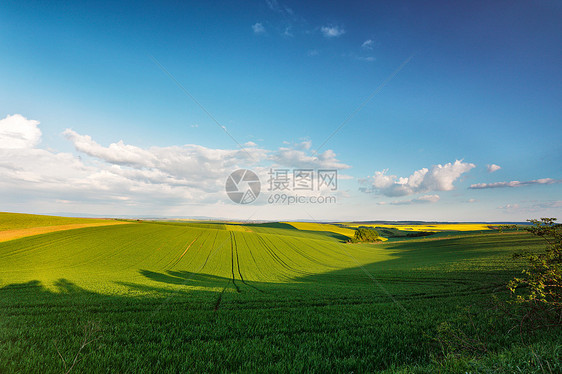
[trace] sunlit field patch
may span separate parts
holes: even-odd
[[[354,229],[340,227],[336,225],[330,224],[317,223],[309,222],[284,222],[294,227],[299,230],[312,231],[321,231],[332,232],[343,235],[349,238],[353,237],[355,233]]]
[[[435,224],[420,224],[412,225],[404,224],[406,225],[398,224],[381,224],[341,223],[344,225],[351,228],[364,227],[376,227],[393,228],[401,230],[416,231],[438,232],[447,231],[476,231],[491,230],[490,224],[468,223]]]
[[[128,222],[105,219],[95,219],[83,218],[63,217],[47,216],[20,214],[8,213],[0,212],[0,242],[11,240],[24,237],[60,231],[89,227],[104,226],[129,223]]]

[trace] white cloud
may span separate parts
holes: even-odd
[[[299,168],[328,169],[347,169],[351,167],[341,162],[336,158],[336,154],[331,150],[327,150],[319,154],[310,154],[311,141],[305,141],[300,143],[295,144],[290,147],[282,147],[271,155],[270,160],[279,165],[283,165],[288,167]]]
[[[435,203],[439,201],[440,199],[439,195],[425,195],[418,198],[411,199],[407,200],[398,200],[390,202],[391,205],[406,205],[430,203]]]
[[[310,140],[306,140],[296,144],[293,146],[297,149],[304,150],[310,150],[312,146],[312,142]]]
[[[270,10],[271,10],[284,16],[289,18],[293,18],[295,17],[295,13],[292,9],[281,4],[276,0],[266,0],[266,3]]]
[[[497,188],[514,187],[518,187],[530,185],[536,185],[553,184],[562,183],[562,180],[557,180],[550,178],[545,178],[541,179],[527,181],[512,181],[489,183],[483,183],[473,184],[468,188],[473,189],[482,189]]]
[[[262,25],[263,24],[258,22],[253,25],[252,26],[253,32],[256,34],[262,34],[266,32],[265,27]]]
[[[490,173],[492,173],[502,168],[498,165],[495,164],[491,164],[486,166],[487,167],[487,171]]]
[[[345,34],[345,30],[342,28],[338,26],[323,26],[322,28],[321,26],[321,31],[324,37],[329,38],[333,38],[338,37],[344,34]]]
[[[271,10],[277,12],[282,12],[283,10],[281,6],[279,4],[277,0],[266,0],[266,3]]]
[[[89,135],[81,135],[70,129],[66,129],[63,133],[67,139],[73,143],[76,149],[89,155],[103,160],[108,162],[122,165],[137,166],[143,167],[153,165],[157,160],[155,155],[147,151],[137,147],[125,144],[122,140],[112,144],[108,147],[104,147],[95,142]]]
[[[516,210],[520,208],[519,205],[520,204],[506,204],[506,205],[498,207],[498,209],[507,210]]]
[[[371,62],[375,61],[376,59],[375,57],[371,56],[356,56],[356,59],[360,61]]]
[[[86,135],[81,135],[72,130],[68,129],[63,133],[74,145],[77,150],[114,166],[110,171],[130,179],[149,181],[151,183],[163,183],[171,185],[197,186],[202,189],[209,191],[223,183],[221,179],[228,175],[232,169],[242,165],[250,165],[257,161],[267,159],[269,151],[254,147],[246,149],[213,149],[191,144],[181,146],[153,147],[146,149],[126,144],[122,141],[111,144],[107,147],[102,146]]]
[[[551,210],[556,209],[559,211],[562,206],[562,200],[552,200],[548,201],[536,201],[517,203],[513,203],[507,204],[503,206],[498,207],[498,209],[503,210],[507,212],[514,211],[521,212],[527,214],[534,214],[538,213],[544,216],[555,213]]]
[[[192,210],[185,211],[185,207],[199,204],[200,209],[210,210],[217,209],[218,215],[222,214],[222,205],[231,205],[224,191],[225,177],[238,168],[250,167],[261,176],[265,188],[269,167],[279,167],[348,168],[340,162],[333,151],[328,150],[319,155],[313,155],[310,141],[287,145],[275,150],[264,149],[252,142],[245,143],[246,149],[215,149],[192,144],[177,146],[142,148],[120,141],[105,146],[98,143],[91,137],[69,129],[64,131],[65,137],[73,144],[79,155],[38,148],[33,146],[41,138],[38,123],[20,116],[18,120],[29,131],[20,131],[16,137],[13,130],[2,132],[2,139],[27,139],[16,148],[0,148],[0,204],[7,209],[19,210],[18,206],[36,207],[42,206],[52,212],[57,211],[58,204],[64,204],[65,211],[100,212],[104,214],[131,212],[127,207],[141,213],[174,211],[180,215],[193,215]]]
[[[312,49],[307,52],[307,55],[312,57],[313,56],[317,56],[319,55],[319,51],[315,49]]]
[[[29,120],[19,114],[15,114],[13,115],[8,115],[3,119],[0,120],[0,149],[19,149],[32,148],[40,142],[41,138],[41,132],[38,126],[40,122],[33,120]]]
[[[448,163],[444,165],[435,165],[430,168],[432,169],[424,168],[416,171],[408,177],[398,177],[394,175],[387,175],[388,169],[381,171],[376,171],[373,176],[360,182],[366,186],[365,192],[375,192],[380,193],[386,196],[403,196],[432,191],[449,191],[454,189],[453,183],[463,174],[475,167],[473,163],[467,163],[457,160],[453,163]]]
[[[361,47],[364,49],[368,50],[372,50],[374,46],[374,44],[373,40],[369,39],[362,43]]]

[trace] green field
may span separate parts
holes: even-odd
[[[82,218],[39,215],[0,212],[0,231],[9,230],[25,229],[50,226],[54,226],[74,224],[86,224],[105,223],[109,220],[101,219]]]
[[[418,238],[375,244],[346,244],[348,237],[336,232],[300,230],[286,223],[250,224],[179,222],[133,222],[126,225],[91,227],[31,236],[0,243],[0,372],[63,372],[79,357],[71,372],[369,372],[378,371],[397,372],[517,372],[539,372],[547,366],[554,372],[562,371],[560,330],[526,336],[524,341],[509,319],[498,318],[492,306],[492,295],[506,298],[505,282],[519,272],[522,266],[510,259],[517,249],[542,248],[542,243],[525,233],[463,232],[456,236]],[[440,344],[439,326],[445,323],[469,330],[487,344],[485,352],[461,352],[454,356]],[[95,340],[80,351],[85,326],[96,326]]]

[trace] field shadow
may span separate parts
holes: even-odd
[[[153,281],[163,283],[174,285],[199,286],[206,287],[216,287],[222,285],[231,280],[230,278],[201,273],[197,273],[186,271],[176,271],[170,270],[165,273],[157,272],[144,269],[139,270],[139,274]]]
[[[177,271],[169,270],[165,272],[157,272],[143,269],[139,270],[139,274],[153,281],[173,285],[192,287],[215,288],[219,287],[232,288],[241,293],[241,287],[246,286],[260,292],[264,292],[261,287],[270,283],[250,281],[237,277],[226,277],[208,274],[191,272],[189,271]]]

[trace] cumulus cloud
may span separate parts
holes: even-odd
[[[329,38],[333,38],[338,37],[344,34],[345,34],[345,30],[341,27],[337,26],[323,26],[322,28],[321,26],[321,31],[324,37]]]
[[[130,179],[145,180],[151,183],[163,183],[173,185],[196,186],[205,190],[212,190],[223,183],[222,178],[229,174],[231,170],[243,164],[250,165],[255,161],[267,159],[269,151],[258,148],[254,145],[248,143],[246,149],[213,149],[191,144],[181,146],[153,147],[146,149],[126,144],[121,140],[106,147],[99,144],[87,135],[81,135],[70,129],[66,129],[63,134],[74,144],[77,151],[118,167],[111,168],[111,172]]]
[[[364,41],[361,46],[363,49],[368,50],[372,50],[374,46],[374,41],[370,39],[365,41]]]
[[[545,178],[541,179],[527,181],[512,181],[489,183],[483,183],[473,184],[468,188],[473,189],[484,189],[497,188],[514,187],[518,187],[532,185],[538,185],[553,184],[562,183],[562,180],[557,180],[550,178]]]
[[[147,207],[154,207],[159,210],[184,204],[199,203],[215,203],[223,199],[223,188],[225,176],[249,157],[242,150],[218,150],[197,146],[149,148],[144,149],[118,142],[104,148],[88,136],[78,134],[70,129],[64,133],[81,154],[91,156],[91,158],[36,148],[12,149],[0,148],[0,193],[5,204],[21,204],[27,201],[38,201],[44,204],[57,201],[73,202],[82,206],[90,203],[109,205],[117,201],[120,206],[141,205]]]
[[[264,149],[252,142],[245,143],[245,149],[217,149],[191,144],[176,146],[144,148],[129,144],[121,140],[107,145],[101,145],[88,135],[81,134],[71,129],[65,130],[63,134],[74,146],[79,155],[37,148],[41,133],[37,122],[16,114],[1,121],[0,140],[0,201],[6,209],[33,202],[33,206],[61,203],[82,207],[89,206],[106,212],[118,210],[122,207],[137,207],[141,212],[154,211],[162,212],[172,209],[181,211],[181,206],[196,204],[207,206],[225,204],[229,201],[224,191],[225,178],[235,169],[247,167],[252,168],[262,179],[262,183],[266,183],[269,167],[280,167],[347,168],[348,166],[340,162],[333,151],[329,150],[319,155],[313,155],[310,141],[286,145],[275,150]],[[191,215],[190,211],[182,215]]]
[[[77,150],[108,162],[122,165],[137,166],[149,166],[156,161],[155,155],[147,151],[137,147],[125,144],[122,140],[107,147],[103,147],[96,142],[88,135],[81,135],[70,129],[66,129],[63,134],[66,138],[72,142]]]
[[[487,171],[490,173],[492,173],[502,168],[498,165],[494,164],[489,164],[491,165],[487,165]]]
[[[311,144],[310,140],[291,145],[290,147],[282,147],[273,153],[269,159],[276,164],[296,168],[330,169],[347,169],[351,167],[343,163],[338,160],[335,153],[331,150],[327,150],[319,154],[314,154],[310,152]]]
[[[363,189],[366,192],[373,192],[382,194],[386,196],[403,196],[433,191],[449,191],[454,189],[454,182],[463,174],[475,167],[473,163],[466,163],[457,159],[454,163],[448,163],[444,165],[439,164],[433,166],[429,169],[425,168],[416,171],[407,177],[398,177],[394,175],[387,175],[388,169],[381,171],[376,171],[372,177],[362,180],[361,184],[367,187]]]
[[[3,119],[0,120],[0,149],[19,149],[32,148],[40,142],[41,138],[41,132],[38,126],[40,122],[27,119],[18,113],[13,115],[8,115]]]
[[[253,25],[252,24],[252,29],[255,34],[262,34],[266,31],[264,26],[263,25],[263,24],[258,22]]]
[[[389,204],[394,205],[406,205],[430,203],[435,203],[439,201],[441,196],[433,194],[435,195],[425,195],[418,198],[411,199],[407,200],[398,200],[390,202]]]

